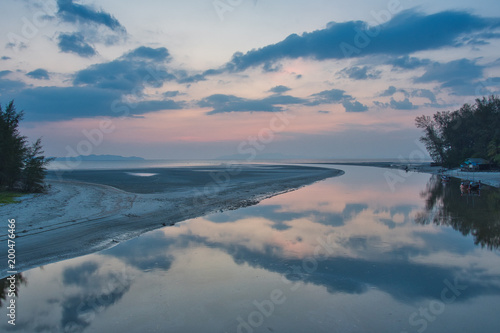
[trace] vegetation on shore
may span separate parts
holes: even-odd
[[[41,192],[45,191],[44,181],[46,170],[46,165],[52,160],[44,157],[40,138],[33,144],[28,143],[26,137],[21,135],[18,128],[19,124],[23,117],[23,111],[17,112],[12,100],[3,110],[0,104],[0,187],[1,195],[6,201],[10,201],[14,198],[12,192],[22,192],[26,193]]]
[[[455,167],[468,158],[483,158],[494,164],[500,164],[500,99],[494,95],[488,98],[476,99],[475,105],[464,104],[459,110],[438,112],[431,117],[423,115],[415,118],[416,127],[423,130],[424,134],[420,139],[425,145],[433,161],[447,167]]]
[[[15,198],[23,196],[21,195],[23,194],[12,192],[0,192],[0,206],[3,205],[7,204],[14,203],[16,202]]]

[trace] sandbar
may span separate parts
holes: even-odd
[[[253,205],[264,199],[302,187],[327,178],[341,175],[344,171],[328,168],[288,165],[221,165],[204,167],[186,167],[134,170],[92,170],[68,172],[63,174],[49,173],[46,181],[50,186],[47,194],[27,195],[18,203],[0,207],[2,217],[16,220],[16,270],[20,272],[28,269],[110,248],[119,243],[138,236],[145,232],[211,213]],[[0,249],[7,259],[7,226],[0,233]],[[5,260],[0,271],[1,278],[9,275]]]

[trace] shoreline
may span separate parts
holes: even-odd
[[[146,232],[219,211],[232,210],[256,204],[265,199],[303,187],[328,178],[343,175],[343,170],[315,167],[273,165],[267,166],[257,166],[245,165],[240,167],[238,174],[230,177],[227,168],[218,167],[200,168],[180,168],[188,173],[182,177],[171,177],[167,179],[169,184],[210,174],[211,178],[219,181],[206,182],[207,176],[189,184],[177,185],[176,189],[168,192],[159,192],[151,191],[144,193],[126,191],[109,185],[78,181],[67,179],[46,181],[51,185],[48,194],[26,196],[21,202],[0,207],[3,217],[16,220],[16,270],[20,272],[43,265],[100,251],[114,246],[121,242],[134,238]],[[0,232],[0,246],[7,256],[7,228]],[[6,278],[8,269],[3,264],[0,273],[0,278]],[[228,178],[220,177],[225,171]],[[220,179],[212,177],[218,173]],[[170,168],[168,172],[176,171]]]
[[[404,171],[406,166],[410,165],[409,172],[416,172],[440,175],[441,174],[460,179],[461,180],[472,180],[470,179],[481,180],[482,184],[497,188],[500,188],[500,171],[469,172],[458,169],[454,169],[443,171],[443,168],[439,166],[430,166],[430,163],[417,163],[409,164],[400,162],[362,162],[340,163],[333,162],[329,163],[322,163],[320,164],[341,165],[347,165],[358,166],[375,167],[400,170]]]

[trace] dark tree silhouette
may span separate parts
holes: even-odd
[[[19,123],[23,117],[23,111],[17,112],[13,100],[6,106],[5,111],[0,107],[0,190],[20,190],[26,192],[40,192],[44,190],[44,186],[43,182],[45,175],[45,167],[51,160],[42,155],[43,152],[40,138],[32,146],[28,145],[25,137],[20,134],[18,129]]]
[[[449,226],[463,234],[464,236],[469,235],[473,236],[475,244],[490,249],[498,249],[500,246],[500,190],[493,188],[486,187],[480,192],[470,192],[462,193],[460,189],[460,180],[452,178],[450,182],[443,184],[438,176],[434,176],[429,181],[425,190],[420,194],[426,200],[426,206],[424,210],[418,213],[415,218],[415,222],[421,224],[433,223],[437,225]]]
[[[424,134],[421,138],[433,160],[446,166],[451,167],[456,166],[463,162],[466,158],[472,157],[489,158],[492,162],[500,163],[500,98],[493,96],[487,98],[477,99],[475,105],[464,104],[459,110],[451,111],[438,112],[431,117],[423,115],[416,118],[415,121],[417,127],[423,130]]]
[[[23,112],[17,112],[12,100],[3,111],[0,104],[0,187],[5,187],[11,190],[13,189],[16,181],[20,180],[23,166],[23,161],[26,150],[26,141],[25,137],[20,135],[18,128],[19,123],[23,116]]]
[[[43,156],[44,151],[42,150],[41,139],[38,139],[32,146],[27,148],[24,161],[24,168],[22,172],[22,178],[23,190],[27,192],[40,192],[44,190],[44,185],[43,181],[45,176],[45,166],[53,159],[48,159]]]

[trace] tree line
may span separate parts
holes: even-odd
[[[494,164],[500,164],[500,99],[494,95],[487,98],[477,99],[474,105],[465,104],[458,110],[437,112],[432,117],[423,115],[415,118],[416,127],[422,129],[424,134],[420,139],[425,145],[433,161],[447,167],[454,167],[460,165],[466,158],[483,158]]]
[[[17,112],[13,100],[3,110],[0,104],[0,190],[31,192],[42,192],[45,190],[44,181],[46,170],[46,166],[52,159],[43,156],[44,152],[42,146],[41,139],[36,140],[33,144],[29,144],[25,136],[22,136],[19,131],[19,124],[23,117],[23,111]]]

